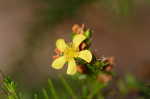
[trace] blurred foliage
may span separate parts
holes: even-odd
[[[150,97],[150,86],[145,84],[142,82],[137,81],[131,74],[127,74],[124,80],[119,80],[118,83],[118,87],[120,91],[120,92],[122,95],[126,95],[130,93],[134,94],[138,93],[140,98],[141,99],[141,98],[144,99],[149,99]]]
[[[46,14],[47,18],[44,19],[49,19],[46,21],[51,23],[49,24],[53,24],[64,18],[71,17],[69,16],[74,16],[76,11],[80,8],[83,4],[96,1],[97,0],[60,0],[62,1],[58,0],[44,0],[44,2],[46,2],[48,6],[47,10],[45,9],[46,10]]]
[[[100,0],[106,5],[108,5],[108,8],[117,14],[121,16],[125,16],[132,15],[134,11],[133,10],[135,4],[134,0]]]
[[[7,94],[8,99],[21,99],[21,93],[19,92],[17,92],[17,86],[15,82],[11,80],[11,78],[10,77],[6,77],[3,82],[3,85],[1,85],[3,92],[5,92],[6,96]]]
[[[62,77],[58,77],[60,78],[60,83],[58,83],[62,86],[61,88],[57,88],[54,83],[55,83],[55,82],[49,79],[48,82],[48,86],[37,93],[31,96],[34,96],[29,98],[32,99],[52,99],[50,98],[55,99],[92,99],[92,98],[97,96],[98,97],[97,93],[99,93],[100,89],[101,89],[105,86],[104,85],[97,82],[93,81],[89,88],[84,84],[86,83],[80,82],[74,79],[70,80],[67,78],[65,78],[61,76]],[[3,95],[7,96],[6,97],[6,99],[27,99],[23,95],[27,95],[25,94],[21,94],[18,90],[18,86],[16,86],[16,83],[9,78],[5,78],[4,82],[3,83],[3,91],[4,91],[7,93]],[[71,87],[72,84],[68,84],[72,82],[71,81],[75,81],[80,84],[73,83],[76,84],[74,87]],[[76,90],[75,92],[75,88],[76,86],[78,90],[78,91]],[[76,85],[79,85],[78,88]],[[27,93],[30,94],[32,93]],[[82,87],[83,85],[83,89]],[[91,93],[90,91],[91,91],[92,91]],[[89,91],[90,93],[89,95]]]
[[[44,88],[40,91],[33,94],[35,95],[29,95],[28,98],[24,95],[31,94],[33,93],[27,92],[27,94],[22,93],[19,89],[18,91],[18,87],[15,82],[8,77],[5,78],[2,85],[1,86],[4,93],[5,94],[0,94],[5,96],[6,97],[2,99],[104,99],[108,96],[110,92],[105,92],[103,91],[110,85],[108,84],[100,83],[100,82],[93,80],[87,79],[89,80],[81,80],[74,78],[67,77],[59,76],[59,81],[56,85],[56,83],[54,80],[48,79],[48,83],[47,87]],[[149,99],[150,97],[150,87],[142,83],[137,81],[133,76],[129,75],[127,75],[124,80],[122,79],[119,80],[117,84],[118,84],[118,89],[120,90],[116,91],[114,87],[113,91],[112,89],[111,92],[115,92],[115,94],[119,94],[118,93],[122,94],[120,98],[122,99],[123,97],[124,96],[130,94],[131,96],[129,97],[132,97],[132,94],[137,94],[137,98],[144,99]],[[60,87],[59,88],[57,84],[59,84]],[[105,94],[104,96],[104,92]]]
[[[45,0],[41,2],[45,2],[47,5],[48,6],[44,9],[40,11],[39,12],[40,16],[42,14],[45,16],[44,19],[47,24],[53,25],[59,22],[60,22],[60,20],[74,16],[77,10],[79,10],[81,6],[85,4],[97,2],[100,3],[105,3],[106,5],[110,5],[109,8],[112,9],[118,13],[122,14],[123,15],[127,15],[132,9],[135,3],[134,0],[60,0],[62,1],[58,0]]]

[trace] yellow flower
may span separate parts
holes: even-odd
[[[72,43],[66,44],[64,39],[58,39],[56,42],[56,47],[63,53],[62,56],[61,56],[53,61],[52,66],[53,68],[57,69],[61,69],[67,61],[68,65],[67,72],[67,74],[71,75],[75,74],[77,70],[76,67],[76,63],[74,59],[74,58],[78,57],[84,60],[89,63],[89,61],[90,63],[92,59],[92,55],[90,51],[89,50],[85,50],[79,51],[79,46],[86,38],[85,36],[81,34],[77,34],[73,39]]]

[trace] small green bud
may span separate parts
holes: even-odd
[[[90,29],[89,29],[85,31],[84,34],[87,38],[90,38],[92,35],[92,33]]]

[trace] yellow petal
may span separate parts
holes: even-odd
[[[65,57],[63,56],[62,56],[58,58],[53,61],[52,66],[53,68],[57,69],[61,69],[64,65],[66,61]]]
[[[74,75],[76,73],[77,69],[76,68],[76,64],[74,59],[72,59],[68,61],[68,65],[67,72],[68,75]]]
[[[73,41],[73,45],[77,48],[80,44],[80,43],[86,39],[86,37],[85,36],[81,34],[78,34],[74,36]]]
[[[65,52],[64,51],[67,46],[64,40],[65,39],[58,39],[56,42],[56,46],[61,52]]]
[[[84,50],[79,52],[79,56],[78,57],[84,60],[89,63],[89,61],[90,63],[92,59],[92,55],[90,51],[88,50]]]

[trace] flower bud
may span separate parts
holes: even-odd
[[[79,47],[81,51],[82,50],[84,49],[88,46],[87,45],[86,43],[81,43]]]
[[[79,34],[83,34],[84,32],[84,27],[85,27],[83,23],[81,26],[77,24],[75,24],[74,26],[73,24],[72,30],[73,32]]]
[[[84,34],[87,38],[90,38],[92,34],[93,33],[89,30],[91,29],[89,29],[85,31]]]
[[[114,57],[110,57],[106,59],[106,63],[107,62],[112,65],[114,64]]]
[[[106,74],[100,74],[97,76],[97,80],[103,83],[108,83],[111,79],[112,81],[112,75]]]
[[[81,73],[87,73],[87,71],[86,67],[82,65],[78,65],[77,67],[77,71]]]
[[[62,54],[61,53],[61,51],[57,48],[53,51],[58,55]]]
[[[59,56],[60,55],[56,55],[51,58],[56,59],[59,57]]]
[[[112,65],[109,65],[105,67],[105,71],[109,72],[112,71],[113,67]]]
[[[78,33],[77,32],[80,27],[78,24],[74,24],[72,28],[72,30],[74,33]]]

